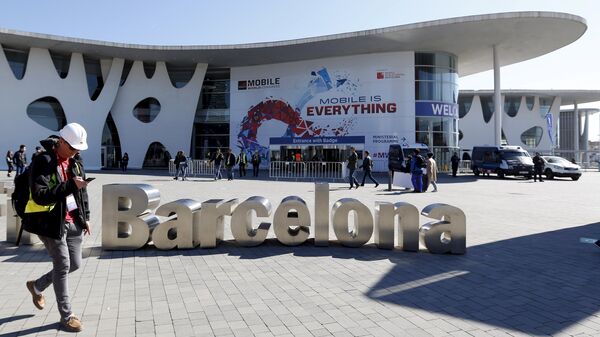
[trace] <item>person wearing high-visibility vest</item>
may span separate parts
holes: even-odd
[[[246,174],[246,168],[248,161],[246,153],[244,149],[243,148],[240,152],[240,153],[238,156],[238,161],[239,171],[240,177],[244,177]]]
[[[52,259],[53,269],[39,278],[26,282],[26,286],[31,294],[34,305],[41,311],[45,305],[45,299],[42,292],[52,284],[56,296],[57,308],[60,314],[60,325],[66,330],[72,332],[81,332],[83,327],[79,318],[73,314],[68,291],[68,274],[78,269],[82,260],[82,243],[84,234],[90,234],[91,228],[89,220],[88,198],[86,190],[87,183],[79,152],[87,149],[87,133],[83,127],[76,123],[70,123],[60,130],[59,136],[51,136],[40,142],[46,151],[38,155],[31,164],[29,181],[31,195],[25,209],[26,216],[23,225],[25,230],[38,235]]]

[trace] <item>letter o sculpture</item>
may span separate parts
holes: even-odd
[[[357,200],[352,198],[344,198],[337,201],[332,208],[332,221],[335,234],[342,245],[350,247],[360,247],[369,241],[373,233],[373,217],[368,207]],[[348,228],[348,218],[351,211],[356,213],[354,218],[355,220],[354,229],[351,233]]]

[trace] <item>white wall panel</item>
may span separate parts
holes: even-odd
[[[130,158],[129,166],[133,168],[141,168],[149,145],[154,142],[159,142],[165,146],[172,156],[179,150],[183,150],[189,155],[194,118],[203,80],[207,69],[207,64],[197,64],[194,74],[190,81],[182,88],[174,88],[170,80],[164,62],[157,62],[155,74],[149,80],[144,73],[142,61],[135,61],[124,84],[119,91],[111,111],[112,116],[115,122],[119,135],[122,153],[127,152]],[[140,121],[133,116],[133,109],[137,103],[151,96],[158,100],[161,106],[160,113],[151,123],[145,123]]]
[[[33,147],[39,145],[39,140],[57,132],[42,127],[27,116],[27,106],[32,102],[42,97],[51,96],[56,98],[62,106],[68,122],[77,122],[84,126],[88,133],[88,140],[89,150],[82,152],[87,168],[100,168],[100,145],[103,127],[109,110],[115,99],[123,66],[123,59],[114,59],[110,68],[101,93],[95,102],[89,99],[85,70],[82,55],[78,53],[72,54],[68,75],[65,79],[61,79],[55,69],[47,49],[31,48],[28,59],[25,75],[22,80],[18,80],[14,77],[3,51],[0,56],[0,99],[2,106],[2,113],[3,123],[0,123],[0,136],[5,147],[4,151],[9,149],[16,150],[20,144],[28,145],[28,158],[33,151]],[[2,160],[2,166],[6,167],[6,163]]]

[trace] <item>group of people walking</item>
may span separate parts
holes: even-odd
[[[350,185],[349,189],[353,189],[354,185],[357,190],[359,185],[358,181],[355,176],[356,171],[358,166],[358,156],[354,147],[351,147],[347,167],[349,171],[349,181]],[[362,163],[361,167],[364,171],[362,182],[360,186],[364,186],[367,176],[375,185],[377,188],[379,184],[373,176],[372,173],[373,166],[373,162],[371,157],[369,151],[365,151],[365,156]]]
[[[437,163],[433,157],[433,153],[428,153],[426,159],[421,156],[419,149],[415,149],[407,162],[408,171],[411,175],[411,180],[414,190],[412,191],[418,193],[426,191],[430,183],[433,187],[433,192],[437,192]],[[373,165],[373,161],[370,155],[369,151],[364,151],[364,158],[360,167],[364,171],[361,184],[359,184],[356,178],[356,171],[358,167],[358,155],[354,147],[351,147],[347,162],[347,167],[349,171],[348,179],[350,185],[349,189],[356,188],[357,190],[359,186],[364,186],[367,177],[374,183],[376,188],[379,184],[372,174]]]
[[[431,184],[434,188],[432,192],[437,192],[437,164],[431,152],[427,153],[427,158],[424,158],[420,153],[420,149],[415,149],[410,160],[410,167],[411,181],[413,185],[413,192],[418,193],[425,192]]]
[[[12,172],[15,171],[15,177],[23,173],[28,164],[26,153],[26,145],[21,144],[18,151],[12,152],[14,151],[8,150],[5,158],[7,166],[7,176],[11,177]],[[31,163],[33,160],[36,156],[45,151],[41,146],[37,146],[35,151],[31,157]]]
[[[212,157],[210,161],[213,163],[215,175],[213,179],[218,180],[222,179],[222,175],[221,171],[223,164],[225,167],[228,181],[234,180],[234,167],[238,164],[239,173],[239,177],[244,177],[247,175],[246,170],[249,160],[246,152],[243,148],[238,155],[234,154],[232,149],[228,148],[225,154],[221,153],[221,149],[217,149],[216,153]],[[261,158],[257,150],[250,158],[250,162],[253,167],[253,177],[258,177],[260,168]]]

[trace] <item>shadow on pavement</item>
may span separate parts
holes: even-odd
[[[471,247],[464,257],[426,254],[401,254],[390,259],[396,266],[387,274],[367,293],[368,297],[378,300],[480,322],[500,327],[518,330],[530,334],[554,334],[588,317],[597,315],[600,311],[600,251],[594,246],[579,243],[579,237],[600,237],[600,222],[583,226],[532,235]]]

